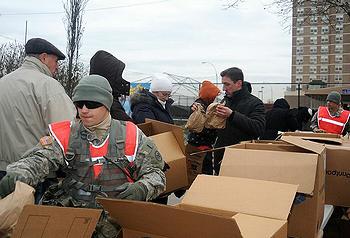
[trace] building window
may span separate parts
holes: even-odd
[[[304,28],[302,27],[298,27],[297,30],[297,35],[305,34],[304,33]]]
[[[310,81],[315,81],[317,79],[316,76],[317,75],[310,75],[309,78]]]
[[[303,56],[297,56],[296,59],[296,64],[298,65],[302,65],[303,63]]]
[[[343,51],[343,46],[341,45],[336,45],[335,48],[335,53],[342,53]]]
[[[328,75],[321,75],[320,78],[321,80],[327,82],[328,80]]]
[[[298,17],[297,20],[297,24],[298,26],[302,26],[304,23],[304,18],[302,17]]]
[[[296,77],[296,81],[297,83],[301,83],[302,82],[303,76],[301,75],[297,75]]]
[[[329,32],[329,27],[327,26],[322,26],[321,30],[322,32],[322,34],[328,34]]]
[[[311,27],[310,28],[310,33],[314,35],[317,35],[317,27],[313,27],[315,26]]]
[[[315,46],[310,46],[310,54],[317,54],[317,47]]]
[[[315,66],[310,66],[309,69],[309,73],[312,74],[316,74],[317,70],[317,67]]]
[[[317,44],[317,37],[316,36],[312,36],[311,38],[310,36],[310,44],[318,45]]]
[[[321,55],[321,63],[328,63],[328,55]]]
[[[335,42],[338,43],[342,43],[343,41],[343,35],[339,34],[338,33],[335,37]]]
[[[338,63],[342,63],[343,61],[343,56],[341,55],[335,55],[335,62]]]
[[[317,64],[317,56],[310,56],[310,64]]]
[[[342,65],[336,65],[335,68],[335,72],[337,73],[341,73],[342,71]]]
[[[344,19],[344,18],[343,14],[337,14],[336,17],[336,22],[339,23],[343,23]]]
[[[324,15],[321,17],[322,23],[327,24],[329,24],[329,17],[325,15]]]
[[[321,46],[321,53],[324,54],[328,54],[328,45],[326,46]]]
[[[343,33],[343,25],[336,25],[336,33]]]
[[[297,37],[296,43],[298,44],[296,45],[302,45],[304,42],[304,38],[302,37]]]
[[[316,14],[317,12],[317,8],[315,7],[310,7],[310,13],[312,14]]]
[[[303,67],[301,66],[297,66],[296,69],[296,73],[298,74],[302,74],[303,72]]]
[[[299,55],[303,54],[303,47],[301,46],[302,47],[297,47],[296,50],[296,54]]]
[[[317,24],[318,23],[318,19],[317,16],[311,16],[310,19],[310,24]]]
[[[297,13],[299,16],[304,14],[304,8],[297,8]]]
[[[342,81],[342,76],[340,75],[335,75],[335,81]]]
[[[323,73],[328,73],[328,66],[321,66],[320,72]]]
[[[328,44],[328,36],[322,36],[321,39],[321,43],[324,44]]]

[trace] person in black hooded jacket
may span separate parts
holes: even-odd
[[[124,79],[123,80],[122,73],[125,68],[125,64],[111,54],[102,50],[98,50],[95,54],[90,61],[90,70],[89,75],[94,74],[102,76],[106,78],[109,82],[112,89],[113,99],[113,103],[111,107],[110,112],[112,118],[117,120],[128,121],[132,121],[132,119],[128,116],[120,102],[118,98],[122,95],[128,96],[130,89],[130,83]]]
[[[247,87],[243,86],[244,77],[241,69],[234,67],[225,70],[220,74],[222,78],[223,88],[226,94],[222,102],[226,105],[220,105],[216,107],[216,113],[218,116],[226,118],[226,127],[223,129],[218,129],[218,137],[215,144],[215,148],[236,144],[242,141],[256,139],[264,133],[265,125],[265,110],[263,102],[249,92]],[[219,175],[220,166],[223,156],[224,150],[219,150],[214,152],[214,166],[215,174]]]
[[[151,92],[145,89],[139,92],[137,92],[131,97],[130,102],[132,114],[132,118],[136,124],[144,123],[146,118],[152,119],[163,122],[167,123],[174,124],[170,111],[171,106],[174,101],[170,97],[172,89],[172,84],[169,78],[164,75],[156,75],[153,76],[150,88]]]
[[[287,131],[294,131],[297,129],[298,125],[297,119],[290,109],[290,106],[286,100],[282,98],[280,98],[275,101],[271,110],[266,113],[266,126],[264,135],[260,138],[263,139],[268,140],[272,140],[276,139],[278,135],[278,131],[286,132]]]

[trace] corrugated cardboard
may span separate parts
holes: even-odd
[[[313,133],[313,134],[301,132],[299,133],[287,133],[293,136],[299,137],[303,139],[311,140],[316,138],[319,143],[325,144],[326,148],[326,163],[325,186],[325,203],[330,205],[350,207],[350,189],[343,189],[350,187],[350,149],[348,141],[348,138],[343,138],[339,135],[326,133]]]
[[[181,204],[176,207],[166,206],[157,204],[132,201],[104,199],[99,199],[99,202],[104,206],[123,228],[123,237],[130,238],[152,237],[157,238],[176,238],[180,237],[197,238],[218,237],[222,238],[229,237],[262,238],[286,238],[287,234],[287,224],[286,219],[288,215],[297,187],[296,185],[284,184],[279,183],[238,178],[230,178],[211,176],[199,175],[185,196]],[[260,200],[259,202],[256,196],[263,196],[265,204]],[[262,217],[258,214],[264,214],[272,217]],[[237,211],[248,211],[240,213]],[[232,199],[227,200],[228,197]]]
[[[295,237],[317,237],[318,231],[322,222],[324,205],[324,178],[325,148],[323,145],[296,137],[290,136],[281,137],[285,143],[271,141],[262,143],[260,142],[244,143],[226,148],[220,171],[220,176],[228,176],[250,178],[295,184],[299,184],[298,192],[306,194],[306,199],[303,203],[293,206],[288,225],[288,236]]]
[[[25,206],[16,226],[12,238],[36,238],[40,237],[51,238],[89,238],[91,237],[100,216],[102,210],[96,209],[87,209],[46,206],[28,205]]]
[[[151,203],[112,199],[101,199],[99,201],[110,214],[120,224],[123,229],[123,238],[139,238],[143,237],[168,238],[188,237],[189,238],[210,238],[214,237],[227,238],[237,238],[242,237],[239,229],[234,219],[206,214],[192,211],[188,211],[174,207]]]
[[[168,164],[171,168],[165,172],[167,181],[166,190],[164,194],[186,187],[188,184],[187,171],[185,151],[184,140],[184,135],[183,130],[181,127],[170,124],[148,119],[146,119],[146,123],[140,124],[138,126],[145,134],[153,140],[157,147],[163,158]]]

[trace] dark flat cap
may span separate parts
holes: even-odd
[[[26,54],[38,54],[45,53],[55,55],[58,57],[58,60],[63,60],[65,59],[65,55],[51,43],[43,39],[39,38],[33,38],[29,40],[28,40],[25,46],[25,50]]]

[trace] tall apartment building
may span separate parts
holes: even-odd
[[[315,88],[338,86],[342,83],[350,83],[350,23],[349,18],[346,14],[336,13],[335,9],[330,9],[327,16],[318,16],[315,4],[316,0],[302,1],[304,3],[293,9],[292,32],[292,75],[291,79],[292,83],[308,83],[301,86],[303,93],[307,90]],[[292,84],[291,91],[295,93],[297,86]]]

